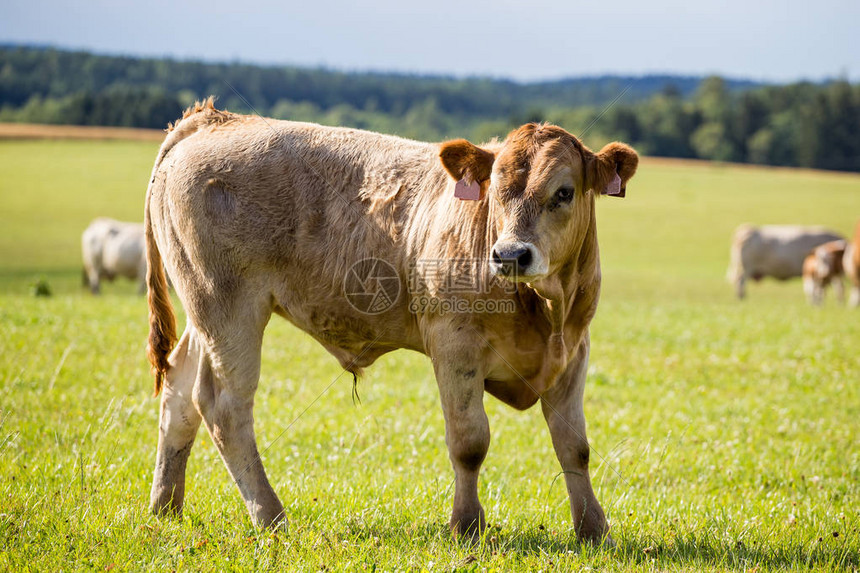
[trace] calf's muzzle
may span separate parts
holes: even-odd
[[[519,241],[511,242],[498,242],[494,245],[491,253],[490,268],[496,275],[515,280],[519,277],[527,277],[535,274],[536,261],[539,257],[533,244]]]

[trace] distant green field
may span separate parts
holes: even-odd
[[[97,215],[140,221],[147,180],[158,145],[136,142],[0,141],[0,524],[0,570],[248,569],[505,570],[858,570],[860,566],[860,312],[834,305],[831,295],[821,310],[807,306],[799,282],[751,284],[748,301],[737,303],[724,279],[731,231],[741,222],[823,224],[848,234],[860,216],[860,176],[644,160],[625,200],[601,199],[598,220],[605,289],[592,332],[592,355],[586,401],[594,483],[619,546],[613,550],[577,546],[571,527],[566,492],[539,409],[518,413],[490,398],[486,400],[493,438],[479,487],[491,527],[481,545],[471,546],[452,540],[446,526],[453,493],[442,418],[429,360],[404,350],[382,358],[359,384],[361,404],[352,404],[352,380],[318,344],[283,321],[273,319],[267,332],[256,412],[258,438],[269,475],[292,520],[288,534],[253,530],[238,494],[208,436],[201,433],[189,462],[185,520],[155,519],[146,510],[157,436],[158,412],[145,359],[146,306],[128,281],[107,286],[99,299],[80,288],[80,232]],[[43,277],[55,296],[34,298],[29,287]]]

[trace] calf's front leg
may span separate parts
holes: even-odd
[[[587,335],[578,349],[574,359],[552,388],[543,395],[541,402],[543,414],[549,428],[555,452],[563,470],[575,529],[579,540],[595,543],[612,543],[604,513],[593,492],[588,470],[590,455],[590,448],[586,436],[586,426],[583,408],[583,397],[590,343]]]
[[[478,497],[478,480],[480,469],[489,448],[490,438],[489,424],[483,405],[483,376],[475,345],[465,341],[451,339],[450,334],[448,339],[436,349],[432,356],[446,427],[446,441],[455,475],[455,488],[453,508],[449,524],[455,534],[478,538],[486,526],[485,514]]]

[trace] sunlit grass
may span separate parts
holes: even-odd
[[[578,546],[573,535],[563,481],[539,410],[517,412],[486,398],[493,435],[479,487],[491,526],[480,546],[453,541],[446,527],[453,492],[441,411],[428,359],[405,350],[382,357],[359,383],[360,403],[352,403],[352,380],[318,344],[283,321],[273,320],[267,332],[256,409],[258,439],[270,477],[292,520],[287,534],[252,529],[239,495],[207,434],[201,432],[189,462],[185,519],[155,519],[146,511],[159,421],[145,357],[146,307],[130,282],[108,285],[104,296],[95,299],[80,288],[78,241],[81,229],[97,214],[138,220],[155,145],[143,143],[0,142],[0,381],[0,568],[42,570],[96,569],[315,570],[485,569],[730,570],[856,570],[860,565],[860,454],[857,447],[860,412],[860,314],[832,304],[816,310],[805,305],[799,283],[751,285],[749,301],[737,303],[724,279],[730,231],[741,221],[822,223],[847,234],[860,214],[860,177],[793,171],[645,162],[624,200],[600,200],[599,224],[605,288],[592,332],[592,352],[586,401],[594,483],[619,546],[612,550]],[[41,275],[52,286],[53,298],[32,298],[28,286]]]

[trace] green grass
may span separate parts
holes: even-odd
[[[144,192],[156,146],[148,143],[56,142],[0,142],[0,546],[0,570],[264,569],[582,570],[854,570],[860,569],[860,427],[860,314],[828,302],[821,310],[806,306],[799,282],[752,284],[747,302],[737,303],[724,279],[730,232],[743,221],[822,223],[848,234],[860,214],[860,176],[645,161],[624,200],[603,199],[599,207],[599,230],[604,268],[604,292],[592,332],[593,347],[586,401],[594,483],[619,545],[614,551],[576,545],[563,484],[540,411],[516,412],[487,397],[493,438],[479,486],[491,528],[480,546],[453,541],[446,527],[453,491],[441,413],[428,359],[402,350],[382,358],[358,385],[362,403],[352,404],[352,381],[316,343],[281,320],[273,320],[267,333],[256,413],[259,441],[269,476],[285,504],[292,524],[287,534],[256,531],[209,437],[202,431],[189,462],[185,519],[155,519],[146,511],[157,436],[157,408],[145,359],[146,307],[129,281],[107,286],[105,296],[93,298],[80,288],[79,233],[98,214],[140,220]],[[42,276],[52,285],[53,298],[32,298],[29,286]]]

